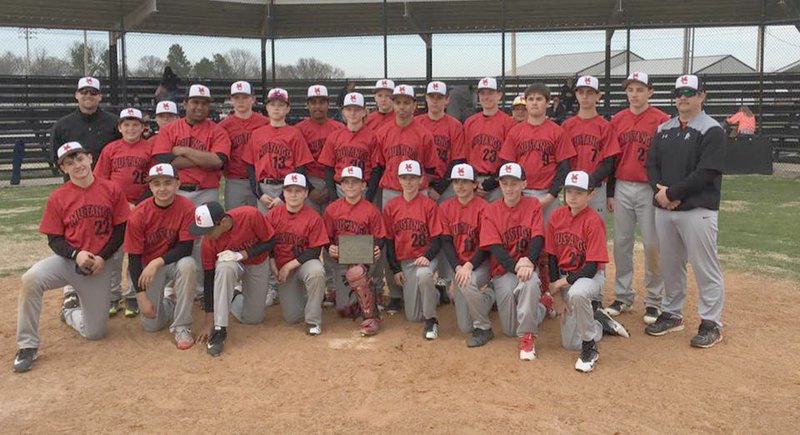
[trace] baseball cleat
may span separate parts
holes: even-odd
[[[115,301],[111,301],[110,307],[108,313],[109,317],[114,317],[122,308],[122,300],[119,300]]]
[[[472,332],[472,336],[467,340],[467,346],[471,348],[474,347],[479,347],[484,345],[490,341],[494,336],[493,332],[491,328],[486,330],[479,328],[474,328]]]
[[[392,315],[399,313],[403,308],[403,303],[401,298],[390,298],[390,300],[386,307],[386,313]]]
[[[715,322],[708,320],[702,320],[699,329],[698,334],[691,339],[690,344],[692,347],[705,348],[709,348],[720,342],[723,338],[721,334],[719,326]]]
[[[438,305],[448,305],[452,302],[447,292],[447,290],[449,283],[445,280],[441,278],[438,278],[435,284],[435,288],[439,291],[439,298]]]
[[[580,355],[575,364],[575,370],[586,373],[591,372],[594,368],[599,358],[599,354],[596,347],[594,340],[589,341],[584,341],[582,344],[582,350]]]
[[[138,302],[136,298],[126,298],[124,316],[128,318],[132,318],[138,316],[139,312]]]
[[[653,324],[657,319],[660,314],[660,310],[655,307],[645,307],[645,313],[643,317],[643,322],[647,325]]]
[[[425,319],[424,334],[424,338],[427,340],[434,340],[438,338],[438,320],[435,318]]]
[[[371,319],[366,319],[362,321],[360,325],[360,329],[361,335],[365,337],[368,336],[372,336],[377,334],[379,330],[379,323],[378,319],[374,318],[369,318]]]
[[[519,356],[520,360],[527,361],[531,361],[537,358],[535,347],[533,334],[529,332],[522,335],[524,336],[519,337],[519,342],[518,346],[519,350]]]
[[[176,331],[175,334],[176,347],[181,350],[186,350],[192,347],[194,343],[194,338],[192,335],[190,330],[186,328],[181,328]]]
[[[268,291],[267,293],[266,300],[265,302],[266,306],[270,306],[278,304],[278,293],[276,288],[271,287]]]
[[[662,312],[654,323],[646,326],[645,331],[648,335],[659,336],[672,332],[682,331],[684,328],[682,318],[666,312]]]
[[[631,309],[631,306],[619,300],[616,300],[606,308],[606,311],[610,316],[615,317],[622,313]]]
[[[312,336],[317,336],[321,334],[322,332],[321,326],[312,324],[306,323],[306,331],[307,335]]]
[[[329,307],[333,307],[335,304],[335,290],[331,289],[327,289],[325,293],[324,298],[322,305],[322,306],[327,308]]]
[[[552,295],[548,292],[543,292],[539,300],[539,302],[545,307],[547,318],[555,318],[557,314],[553,306],[553,299]]]
[[[60,318],[62,322],[66,322],[66,315],[67,311],[80,307],[79,300],[76,292],[71,292],[64,294],[62,305],[60,312]]]
[[[37,359],[38,355],[38,348],[24,348],[18,350],[12,365],[12,371],[18,373],[26,372],[32,368],[33,362]]]
[[[601,325],[603,330],[603,334],[608,335],[615,335],[627,338],[631,337],[628,331],[620,322],[613,319],[609,314],[606,309],[600,309],[594,312],[594,319],[598,321]]]
[[[207,353],[212,356],[219,356],[222,352],[224,348],[224,343],[226,339],[227,335],[226,327],[215,326],[210,335],[207,345]]]

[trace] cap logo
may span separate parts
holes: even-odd
[[[639,74],[636,72],[634,72],[632,76],[633,79],[638,79]]]
[[[298,177],[296,175],[292,175],[291,178],[292,182],[296,182],[298,181]]]
[[[463,176],[465,173],[465,171],[463,167],[458,167],[457,170],[458,175]]]
[[[400,86],[399,88],[399,92],[401,93],[405,93],[405,86]]]
[[[351,102],[356,102],[357,100],[357,96],[355,95],[351,95],[350,98]]]
[[[405,166],[406,171],[412,171],[412,164],[408,163]]]
[[[242,89],[242,83],[238,82],[236,84],[236,88],[240,90]]]
[[[162,106],[164,110],[168,110],[170,109],[170,105],[167,103],[163,103]]]
[[[314,93],[317,95],[320,95],[321,92],[319,87],[315,87],[314,89]]]
[[[439,89],[438,83],[433,83],[433,89],[438,90],[438,87]]]
[[[133,116],[134,114],[134,113],[133,109],[129,109],[131,108],[127,109],[127,111],[128,115],[129,115]]]
[[[571,180],[573,183],[577,183],[578,181],[578,174],[572,174],[571,179]]]
[[[510,165],[506,165],[505,168],[505,172],[510,173],[512,171],[512,167]]]
[[[681,76],[680,80],[682,84],[687,84],[688,82],[688,76]]]
[[[383,80],[381,81],[382,85],[383,86],[387,86],[388,84],[387,80]]]
[[[195,214],[195,219],[197,226],[202,225],[202,218],[199,214]]]
[[[592,82],[590,77],[585,77],[584,80],[585,84],[591,84],[591,82]]]
[[[70,151],[72,149],[70,145],[68,144],[64,144],[66,145],[62,145],[64,146],[62,147],[64,151]]]
[[[198,90],[198,92],[202,95],[206,94],[205,93],[205,89],[203,87],[199,87]]]
[[[158,166],[154,169],[156,169],[156,173],[160,175],[161,174],[163,174],[163,168],[162,166]]]
[[[488,85],[488,79],[483,79],[482,82],[483,85]]]
[[[91,77],[87,77],[86,80],[87,84],[92,84],[93,82]]]
[[[352,167],[349,167],[347,170],[347,171],[349,174],[353,174],[354,172]]]

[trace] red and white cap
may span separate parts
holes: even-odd
[[[150,168],[148,175],[148,180],[158,177],[166,177],[177,178],[177,173],[175,169],[171,164],[167,163],[161,163],[157,164]]]
[[[225,210],[218,202],[212,201],[203,204],[195,208],[195,219],[188,229],[191,234],[202,235],[212,231],[215,226],[220,222],[225,215]]]
[[[626,80],[623,81],[622,84],[623,89],[627,88],[628,85],[633,82],[638,82],[648,87],[653,87],[649,81],[649,76],[647,73],[636,71],[629,74]]]
[[[520,95],[520,96],[515,97],[512,103],[512,107],[520,105],[525,106],[526,104],[526,100],[524,96]]]
[[[329,96],[327,87],[323,85],[313,85],[308,88],[307,93],[307,99],[318,97],[328,98]]]
[[[126,108],[121,111],[119,115],[119,120],[130,119],[137,119],[141,121],[143,118],[142,112],[140,110],[133,108]]]
[[[62,159],[68,156],[78,152],[87,152],[82,146],[79,142],[74,141],[65,143],[58,148],[57,153],[57,163],[61,163]]]
[[[288,93],[285,89],[279,88],[273,88],[268,92],[267,96],[266,101],[271,101],[276,100],[286,102],[288,105],[289,101]]]
[[[387,89],[388,90],[393,91],[395,87],[395,84],[393,80],[389,79],[381,79],[376,82],[375,89],[375,91],[383,89]]]
[[[572,188],[588,191],[589,189],[589,173],[582,171],[570,171],[565,180],[564,187],[567,188],[567,187]]]
[[[347,94],[344,99],[342,103],[342,107],[353,106],[358,106],[364,108],[365,106],[364,96],[361,93],[353,92]]]
[[[249,95],[253,95],[252,92],[252,87],[250,83],[246,81],[235,81],[231,86],[230,95],[243,94]]]
[[[398,169],[398,176],[409,175],[422,176],[421,168],[419,162],[412,160],[405,160],[400,163]]]
[[[427,85],[426,94],[436,94],[447,95],[447,88],[445,83],[441,81],[432,81]]]
[[[478,90],[483,89],[499,90],[498,86],[497,81],[495,78],[491,77],[485,77],[481,79],[480,79],[478,83]]]
[[[413,86],[409,85],[401,84],[395,87],[393,91],[392,98],[399,96],[408,96],[415,100],[415,95]]]
[[[190,86],[188,98],[206,98],[211,99],[211,93],[208,87],[199,84],[195,84]]]
[[[498,178],[508,177],[512,177],[520,180],[524,180],[525,178],[523,171],[520,165],[516,163],[506,163],[499,168],[498,173]]]
[[[576,89],[584,87],[593,89],[599,92],[599,82],[597,78],[589,75],[585,75],[578,78],[575,84],[574,89]]]
[[[682,75],[676,79],[675,86],[676,89],[681,89],[685,88],[697,90],[701,90],[702,84],[698,76],[694,75]]]
[[[349,178],[355,178],[363,181],[363,172],[361,168],[356,166],[349,166],[344,168],[343,168],[340,179]]]
[[[299,186],[304,188],[308,188],[307,187],[306,177],[302,174],[298,173],[290,173],[285,176],[284,180],[283,187],[294,186]]]
[[[157,103],[155,113],[157,115],[164,113],[173,114],[178,115],[178,109],[176,103],[172,101],[162,101]]]
[[[79,78],[77,90],[85,88],[92,88],[100,92],[100,82],[97,78],[87,76],[80,79]]]
[[[475,181],[474,170],[472,166],[468,164],[458,164],[453,167],[451,171],[450,178],[454,180],[457,179],[467,180],[471,181]]]

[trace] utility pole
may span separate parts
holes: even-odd
[[[84,41],[83,46],[83,56],[84,72],[84,76],[89,76],[89,67],[88,63],[89,63],[88,41],[87,30],[83,30]]]

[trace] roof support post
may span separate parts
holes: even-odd
[[[604,74],[604,99],[604,106],[606,113],[610,113],[611,105],[610,95],[611,91],[611,42],[613,37],[614,31],[613,29],[606,30],[605,45],[605,61],[604,65],[605,69]]]
[[[388,78],[388,13],[387,0],[383,0],[383,64],[384,68],[383,75],[384,78]]]
[[[157,4],[157,0],[144,0],[143,2],[123,18],[123,30],[128,30],[133,29],[143,22],[154,13],[158,12]]]

